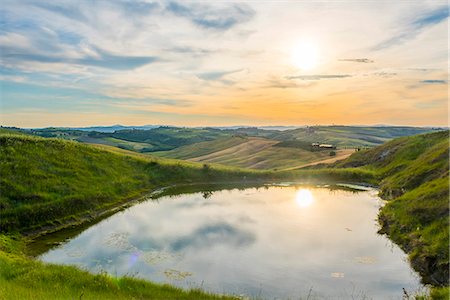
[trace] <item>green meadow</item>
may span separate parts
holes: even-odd
[[[363,183],[379,186],[381,197],[389,201],[380,211],[379,219],[381,226],[380,232],[386,234],[408,254],[412,265],[421,275],[424,281],[434,286],[431,292],[431,299],[448,299],[449,238],[448,177],[449,140],[447,131],[395,139],[380,146],[355,153],[347,159],[328,165],[319,165],[292,171],[251,170],[210,163],[198,163],[165,158],[130,151],[107,145],[92,146],[73,141],[55,138],[44,138],[3,130],[0,134],[0,172],[0,226],[1,230],[0,273],[0,295],[5,299],[91,299],[105,298],[130,299],[217,299],[223,296],[208,294],[198,290],[187,291],[165,285],[154,284],[133,278],[117,278],[106,274],[94,275],[73,267],[44,264],[27,256],[27,243],[32,237],[66,227],[87,223],[112,213],[133,201],[163,187],[206,183],[253,184],[278,181]],[[202,156],[216,149],[206,148]]]

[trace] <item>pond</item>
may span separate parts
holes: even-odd
[[[373,188],[361,191],[331,188],[327,186],[272,186],[256,188],[235,189],[164,196],[156,200],[149,199],[105,219],[38,257],[41,261],[54,263],[76,265],[94,272],[107,272],[113,275],[125,275],[143,278],[156,282],[168,283],[185,288],[200,288],[212,292],[247,296],[251,298],[276,299],[322,298],[333,299],[402,299],[404,289],[410,294],[423,289],[418,276],[410,267],[405,254],[385,237],[378,234],[377,213],[383,203]]]

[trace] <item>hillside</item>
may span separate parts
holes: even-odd
[[[22,134],[8,133],[4,129],[0,136],[0,232],[27,232],[45,229],[57,228],[63,225],[85,222],[129,201],[159,188],[183,183],[240,182],[265,181],[277,178],[332,181],[356,178],[372,178],[372,172],[352,169],[281,173],[234,168],[221,165],[191,162],[157,157],[146,154],[137,153],[107,145],[87,145],[77,142],[51,138],[43,138]]]
[[[104,144],[137,152],[174,151],[167,153],[168,157],[191,158],[205,155],[205,153],[188,153],[190,148],[182,148],[190,145],[199,144],[192,149],[197,151],[202,148],[202,142],[214,141],[214,144],[221,144],[226,138],[243,137],[257,137],[280,142],[289,148],[297,149],[296,144],[301,143],[311,144],[317,142],[337,145],[339,149],[352,148],[361,148],[377,146],[391,139],[403,136],[407,136],[429,132],[438,130],[431,128],[407,127],[397,127],[387,126],[383,127],[343,126],[314,126],[282,130],[277,130],[278,127],[262,128],[253,127],[219,128],[212,127],[194,128],[163,126],[124,127],[119,126],[112,127],[72,128],[14,129],[30,134],[49,138],[60,138],[79,141],[92,144]],[[276,168],[275,164],[269,163],[270,168]],[[247,164],[238,164],[243,167]],[[180,150],[180,154],[175,153]]]
[[[76,142],[59,139],[49,139],[13,133],[7,130],[1,130],[0,139],[0,297],[7,299],[203,299],[236,299],[209,294],[198,290],[185,290],[127,277],[118,278],[104,274],[94,275],[71,266],[64,266],[41,263],[26,256],[25,234],[43,233],[69,226],[76,228],[84,222],[95,221],[114,212],[123,205],[156,189],[177,184],[201,182],[212,183],[216,182],[241,183],[254,180],[273,180],[275,174],[270,172],[258,172],[157,158],[105,145],[91,146]],[[351,178],[369,175],[351,170],[343,172],[332,172],[327,176],[320,172],[310,172],[311,177],[327,180]],[[291,173],[283,175],[290,178],[298,178],[298,174]]]
[[[334,168],[356,168],[371,170],[377,173],[380,183],[380,195],[390,201],[382,208],[379,218],[381,225],[380,232],[386,234],[409,254],[412,264],[422,275],[425,282],[437,285],[448,285],[449,275],[449,146],[449,131],[443,131],[434,133],[401,138],[394,140],[376,148],[356,153],[344,161],[335,163]]]
[[[270,137],[281,141],[298,140],[309,143],[318,142],[337,145],[339,147],[348,147],[352,148],[363,147],[371,147],[383,144],[385,142],[398,137],[409,136],[435,131],[436,129],[415,127],[397,127],[393,126],[379,127],[375,126],[371,127],[361,126],[309,126],[311,127],[301,128],[285,131]]]
[[[2,232],[30,230],[48,226],[53,227],[71,220],[75,221],[93,210],[105,210],[158,187],[180,183],[228,180],[242,180],[243,176],[250,178],[263,175],[249,171],[168,160],[128,152],[120,153],[59,139],[46,139],[24,135],[8,134],[0,134],[0,170],[2,175],[0,179],[0,227]]]
[[[17,250],[9,254],[9,247],[16,244],[15,237],[20,240],[20,234],[58,228],[100,218],[105,213],[112,213],[114,209],[153,190],[179,183],[269,181],[278,179],[329,182],[362,182],[379,184],[382,197],[390,201],[382,208],[379,218],[382,227],[380,232],[385,233],[396,243],[409,253],[413,267],[420,272],[425,282],[440,286],[448,286],[449,247],[448,226],[449,166],[449,144],[448,132],[439,132],[395,139],[379,147],[357,152],[347,159],[325,166],[317,166],[307,169],[280,172],[254,171],[221,166],[162,158],[129,151],[106,145],[91,146],[76,142],[59,139],[48,139],[2,130],[0,136],[0,231],[8,236],[0,236],[0,292],[26,296],[27,286],[34,285],[40,292],[34,296],[44,298],[53,297],[49,283],[50,278],[59,284],[69,280],[75,283],[65,291],[67,297],[79,297],[81,286],[87,286],[86,290],[94,299],[96,295],[108,296],[111,291],[116,291],[123,298],[143,298],[160,293],[162,298],[174,295],[178,298],[203,298],[214,297],[201,293],[188,295],[179,290],[166,287],[161,291],[161,287],[130,279],[118,279],[105,276],[89,275],[74,268],[40,264],[25,257]],[[201,157],[209,157],[212,161],[220,148],[233,149],[228,155],[259,153],[272,149],[282,151],[290,147],[274,147],[274,141],[263,138],[234,137],[221,139],[216,148],[206,142],[199,150],[203,150]],[[263,148],[260,152],[244,147],[250,141]],[[87,281],[94,281],[109,287],[106,291],[96,285],[90,286]],[[155,289],[150,295],[141,289]],[[192,148],[185,148],[187,153],[193,153]],[[40,281],[35,281],[31,278],[44,278]],[[84,278],[75,282],[73,278]],[[14,272],[21,268],[22,272]]]
[[[330,151],[319,151],[315,152],[298,147],[278,147],[279,141],[258,137],[246,137],[241,136],[237,137],[223,138],[216,141],[205,142],[184,146],[170,151],[156,152],[154,154],[159,156],[171,158],[184,159],[197,162],[215,163],[235,167],[255,169],[274,169],[281,170],[298,168],[312,163],[330,159]],[[336,154],[335,159],[344,159],[354,152],[353,148],[334,151]]]

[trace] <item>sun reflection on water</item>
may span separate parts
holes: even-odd
[[[314,198],[310,190],[306,189],[301,189],[297,192],[296,197],[296,202],[299,207],[304,208],[308,207],[314,202]]]

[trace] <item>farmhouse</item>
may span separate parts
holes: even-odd
[[[336,146],[331,144],[324,144],[316,143],[312,143],[311,146],[313,149],[318,150],[335,150],[336,148]]]

